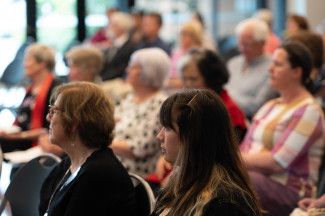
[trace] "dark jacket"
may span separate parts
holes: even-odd
[[[125,72],[127,66],[131,55],[135,49],[135,45],[133,41],[129,39],[129,40],[125,42],[122,46],[114,50],[114,48],[110,48],[105,51],[104,52],[104,65],[102,70],[100,74],[101,77],[104,81],[116,78],[124,78],[126,73]]]
[[[60,188],[65,181],[61,181],[70,166],[70,161],[67,156],[50,174],[42,186],[40,204],[39,209],[40,215],[44,215],[48,207],[48,216],[79,215],[103,215],[122,216],[135,215],[136,209],[136,203],[133,185],[129,177],[127,172],[119,161],[114,155],[111,149],[105,148],[96,151],[91,155],[81,167],[76,177],[69,183],[60,190],[55,188]],[[54,196],[51,198],[53,192]]]

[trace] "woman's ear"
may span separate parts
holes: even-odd
[[[302,75],[303,77],[303,72],[301,67],[296,67],[294,68],[293,69],[293,73],[295,78],[297,78],[297,80],[301,80]]]

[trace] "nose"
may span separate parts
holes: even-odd
[[[156,137],[159,141],[163,141],[164,139],[164,133],[163,135],[164,131],[164,128],[162,128],[159,132]]]
[[[49,112],[46,116],[46,119],[49,123],[51,120],[51,114]]]

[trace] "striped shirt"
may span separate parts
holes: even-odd
[[[285,169],[285,173],[272,174],[270,177],[274,180],[293,189],[298,192],[303,196],[308,188],[317,181],[318,175],[318,170],[323,152],[324,140],[324,117],[321,108],[316,100],[312,97],[305,98],[288,103],[284,103],[280,98],[274,99],[266,103],[257,113],[254,117],[252,124],[241,146],[241,151],[250,153],[258,153],[265,149],[271,151],[274,159],[278,163]]]

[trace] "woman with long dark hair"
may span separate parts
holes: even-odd
[[[169,97],[163,104],[160,113],[160,120],[163,126],[157,137],[160,141],[165,160],[173,164],[174,168],[170,178],[159,199],[153,215],[165,216],[176,215],[206,216],[219,215],[261,215],[256,199],[247,179],[247,175],[242,166],[234,133],[227,110],[219,97],[211,91],[207,90],[189,90],[177,93]]]

